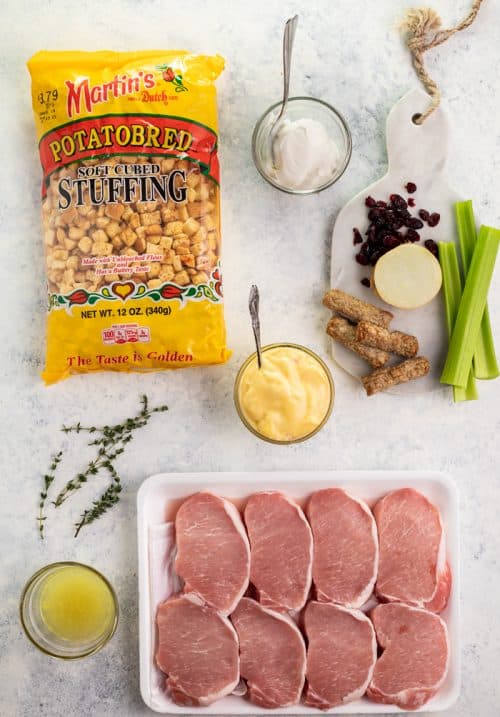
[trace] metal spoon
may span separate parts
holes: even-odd
[[[298,22],[298,14],[288,19],[285,25],[283,40],[283,72],[284,76],[283,95],[282,105],[279,113],[270,130],[269,137],[271,155],[273,166],[276,167],[276,159],[274,147],[274,141],[279,130],[285,115],[289,96],[289,91],[291,67],[291,62],[293,46],[296,29]]]
[[[258,366],[260,370],[262,364],[262,360],[261,345],[260,332],[259,309],[259,292],[256,285],[252,285],[251,287],[249,299],[249,310],[252,322],[252,326],[256,345]]]

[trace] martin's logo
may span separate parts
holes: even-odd
[[[65,84],[68,90],[67,101],[67,113],[69,118],[84,112],[91,113],[94,105],[141,91],[145,89],[151,89],[156,85],[154,73],[140,71],[132,76],[127,74],[117,75],[109,82],[91,85],[88,77],[75,83],[66,79]]]

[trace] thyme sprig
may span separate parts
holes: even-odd
[[[93,501],[91,508],[84,511],[81,515],[79,522],[75,524],[75,529],[74,537],[77,538],[83,526],[90,524],[99,518],[119,501],[120,495],[122,488],[121,479],[111,463],[105,465],[111,475],[111,483],[96,501]]]
[[[143,395],[141,399],[142,409],[137,416],[127,419],[122,423],[111,426],[106,425],[102,427],[85,427],[78,423],[73,426],[63,426],[62,431],[67,434],[85,432],[92,434],[97,433],[100,437],[90,441],[88,445],[97,447],[97,457],[89,462],[85,470],[77,474],[72,480],[68,481],[64,487],[59,493],[53,503],[55,507],[60,507],[67,499],[71,493],[78,490],[87,482],[89,478],[96,475],[103,469],[108,468],[116,458],[124,452],[126,446],[133,438],[133,431],[146,425],[153,414],[167,410],[167,406],[161,406],[151,409],[149,408],[147,395]]]
[[[56,508],[60,507],[73,493],[77,491],[94,476],[105,470],[111,475],[111,481],[106,489],[97,500],[92,502],[92,506],[81,514],[80,521],[75,524],[77,537],[82,527],[91,523],[102,515],[118,502],[122,487],[121,480],[114,466],[114,461],[124,452],[127,445],[133,438],[133,431],[146,426],[153,414],[169,410],[165,404],[150,409],[147,396],[143,395],[141,399],[141,411],[135,416],[115,425],[93,426],[82,426],[80,422],[69,426],[63,425],[62,430],[65,434],[86,432],[94,437],[88,442],[88,446],[95,446],[98,454],[87,464],[86,468],[66,483],[52,502]],[[44,538],[44,524],[46,520],[44,513],[46,501],[50,486],[54,480],[54,473],[63,456],[62,450],[54,458],[48,474],[44,476],[44,483],[40,498],[38,523],[40,535]]]
[[[98,474],[103,468],[107,468],[109,463],[125,451],[123,446],[113,451],[108,452],[99,450],[99,455],[95,460],[91,460],[84,471],[77,474],[74,478],[67,482],[63,488],[59,493],[53,503],[56,508],[61,506],[70,496],[71,493],[79,489],[87,482],[90,477]]]
[[[39,500],[39,511],[37,519],[39,532],[41,538],[44,539],[44,527],[46,519],[45,512],[45,505],[50,487],[55,478],[55,473],[60,462],[61,462],[63,453],[60,451],[53,456],[51,464],[50,464],[48,473],[43,476],[43,487],[40,493]]]

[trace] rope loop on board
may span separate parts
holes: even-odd
[[[421,125],[440,104],[441,92],[437,84],[430,76],[425,68],[424,61],[425,52],[445,42],[452,36],[470,26],[476,18],[483,0],[474,0],[471,11],[467,17],[455,26],[449,29],[442,29],[441,19],[437,12],[431,8],[422,8],[410,9],[399,27],[406,35],[406,43],[412,55],[414,67],[418,77],[430,96],[431,102],[425,111],[414,117],[414,122]]]

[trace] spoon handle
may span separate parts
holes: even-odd
[[[283,71],[284,75],[283,102],[280,117],[284,115],[288,101],[289,96],[289,92],[291,69],[291,65],[292,53],[296,29],[298,21],[298,14],[288,19],[285,25],[283,40]]]
[[[280,110],[269,131],[269,151],[273,166],[277,167],[277,160],[274,141],[276,137],[287,108],[289,93],[291,69],[291,62],[295,33],[298,22],[298,14],[286,20],[283,37],[283,97]]]
[[[261,369],[262,363],[260,331],[259,310],[259,292],[256,285],[252,285],[251,287],[249,299],[249,309],[255,341],[257,352],[258,365]]]

